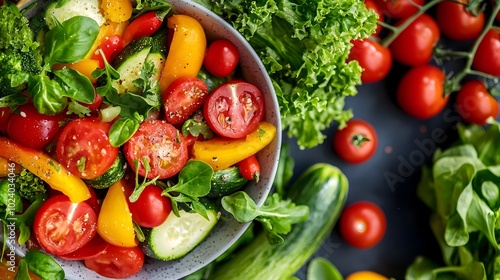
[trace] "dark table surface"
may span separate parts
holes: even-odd
[[[295,161],[294,178],[315,162],[327,162],[339,167],[346,175],[349,181],[349,192],[346,205],[356,201],[365,200],[371,201],[382,207],[387,219],[387,231],[382,241],[371,249],[357,249],[344,242],[336,227],[314,256],[321,256],[330,260],[344,276],[359,270],[371,270],[396,279],[404,279],[405,270],[418,255],[425,255],[439,262],[441,258],[439,248],[430,230],[428,219],[430,213],[416,196],[416,187],[420,178],[422,165],[429,164],[435,148],[444,147],[457,138],[456,125],[458,118],[452,106],[453,100],[451,99],[448,107],[443,110],[442,114],[427,120],[418,120],[408,116],[399,109],[395,101],[395,91],[400,77],[408,68],[396,67],[390,74],[389,78],[381,82],[359,86],[357,96],[346,98],[346,107],[351,108],[356,118],[364,119],[373,125],[377,132],[379,142],[376,154],[369,161],[357,165],[345,163],[336,156],[332,144],[332,137],[336,129],[335,123],[325,132],[327,136],[323,144],[312,149],[300,150],[296,144],[295,139],[283,138],[290,146],[291,154]],[[305,267],[296,275],[305,280]]]

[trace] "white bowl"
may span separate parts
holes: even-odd
[[[242,72],[245,80],[259,87],[265,96],[266,106],[266,113],[265,120],[275,125],[277,129],[277,134],[274,140],[263,150],[258,153],[261,169],[260,179],[258,183],[252,182],[246,186],[245,191],[260,205],[264,202],[272,186],[277,167],[281,143],[281,126],[278,102],[270,79],[263,64],[248,42],[230,25],[211,11],[196,3],[185,0],[170,0],[176,13],[189,15],[197,19],[203,26],[207,35],[208,41],[215,38],[226,38],[233,42],[239,50]],[[143,269],[137,274],[126,279],[179,279],[196,271],[211,262],[229,248],[243,233],[250,224],[242,224],[234,220],[231,215],[223,212],[223,216],[207,238],[186,256],[178,260],[165,262],[150,258],[146,259]],[[82,261],[70,261],[57,259],[64,269],[66,274],[66,279],[108,279],[86,268]],[[38,1],[39,5],[45,1]]]

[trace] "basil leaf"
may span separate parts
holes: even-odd
[[[26,103],[28,99],[24,95],[15,93],[15,94],[8,95],[0,98],[0,107],[9,107],[12,109],[14,109],[19,105]]]
[[[19,263],[19,265],[18,270],[14,279],[15,280],[24,280],[31,279],[29,272],[28,265],[26,261],[27,260],[21,259]]]
[[[334,280],[342,280],[344,279],[341,274],[336,267],[325,258],[317,257],[312,260],[309,265],[307,271],[307,280],[321,280],[325,279]]]
[[[56,27],[48,31],[45,38],[45,61],[50,64],[59,63],[73,63],[82,60],[87,55],[94,43],[99,33],[99,26],[95,20],[84,16],[75,16],[61,23],[57,23]]]
[[[65,274],[63,268],[49,255],[37,250],[30,250],[25,255],[24,259],[28,264],[29,269],[34,273],[43,279],[60,280],[65,280]]]
[[[209,193],[211,186],[211,179],[213,174],[213,170],[211,166],[202,161],[196,160],[189,160],[179,173],[178,176],[178,183],[174,186],[168,189],[171,192],[178,192],[193,197],[201,197],[205,196]]]
[[[22,212],[23,208],[22,200],[21,197],[17,191],[15,190],[12,192],[9,187],[10,182],[9,182],[7,178],[6,180],[0,182],[0,205],[4,205],[5,206],[10,205],[9,210],[12,209],[16,212]],[[9,215],[13,215],[13,213],[8,213]],[[13,205],[14,207],[11,206]]]
[[[69,97],[77,101],[85,103],[90,104],[94,102],[95,95],[95,91],[91,81],[88,78],[77,71],[66,67],[61,70],[52,71],[59,80],[59,83],[66,93],[65,96]]]
[[[110,129],[109,134],[109,139],[111,146],[118,147],[122,145],[130,139],[140,127],[140,123],[137,119],[133,118],[121,118],[114,122]]]
[[[34,105],[41,114],[54,115],[60,112],[65,108],[67,104],[67,100],[64,96],[65,94],[59,83],[51,79],[47,76],[42,74],[33,76],[28,83],[28,91],[29,91]]]

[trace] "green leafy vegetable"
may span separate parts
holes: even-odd
[[[434,156],[432,167],[424,167],[421,179],[417,189],[417,195],[433,212],[430,219],[430,224],[433,232],[440,245],[446,267],[440,267],[423,258],[417,258],[407,271],[407,279],[449,279],[453,277],[461,279],[498,279],[500,275],[500,223],[499,219],[500,209],[500,142],[500,124],[496,122],[486,128],[476,126],[458,126],[459,140],[455,145],[444,150],[437,150]]]
[[[270,235],[270,241],[274,244],[282,243],[284,240],[281,235],[285,235],[291,231],[293,224],[303,222],[307,219],[309,212],[309,207],[301,205],[296,205],[290,199],[285,200],[281,198],[279,194],[275,193],[268,197],[264,205],[259,207],[251,197],[245,191],[239,191],[222,198],[221,202],[224,209],[233,215],[236,220],[240,222],[250,222],[255,220],[260,222]]]
[[[60,280],[65,280],[65,274],[63,269],[52,257],[47,254],[37,250],[29,250],[26,254],[23,260],[31,271],[43,279]]]
[[[322,280],[326,279],[333,280],[342,280],[344,279],[336,267],[325,258],[318,257],[315,258],[309,263],[307,271],[307,280]]]
[[[377,15],[372,11],[367,9],[362,1],[344,0],[331,1],[325,0],[299,1],[295,0],[275,1],[262,1],[240,0],[235,1],[217,0],[195,0],[199,3],[210,9],[230,23],[247,39],[263,62],[272,80],[278,99],[283,127],[290,137],[296,137],[300,147],[305,148],[313,147],[323,142],[326,137],[322,132],[335,120],[342,126],[353,114],[344,108],[344,98],[357,94],[356,85],[360,84],[361,69],[357,62],[345,63],[351,47],[350,40],[357,38],[364,38],[370,36],[376,28]]]
[[[213,175],[213,171],[212,167],[203,161],[195,160],[189,160],[178,174],[178,181],[174,184],[170,182],[168,187],[162,192],[162,195],[167,196],[171,199],[172,205],[172,210],[175,215],[179,217],[179,203],[184,204],[208,220],[208,218],[205,206],[200,202],[199,198],[206,196],[209,192],[211,187],[211,179]]]

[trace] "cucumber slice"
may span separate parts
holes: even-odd
[[[192,213],[181,210],[179,211],[180,217],[177,217],[175,214],[171,213],[163,224],[152,229],[149,238],[149,247],[156,258],[166,261],[178,259],[184,256],[192,250],[203,241],[218,221],[218,213],[212,209],[207,209],[208,220],[196,213]]]
[[[46,9],[46,20],[47,26],[51,29],[56,26],[54,19],[61,23],[75,16],[79,15],[88,17],[94,19],[97,23],[100,26],[104,24],[106,20],[100,11],[100,0],[71,0],[65,2],[61,7],[58,1],[53,3]]]
[[[113,82],[113,87],[116,89],[118,93],[134,92],[138,92],[141,90],[135,86],[133,82],[141,77],[141,71],[146,59],[150,52],[152,45],[152,37],[144,37],[130,43],[120,52],[113,62],[113,66],[120,75],[119,79]]]

